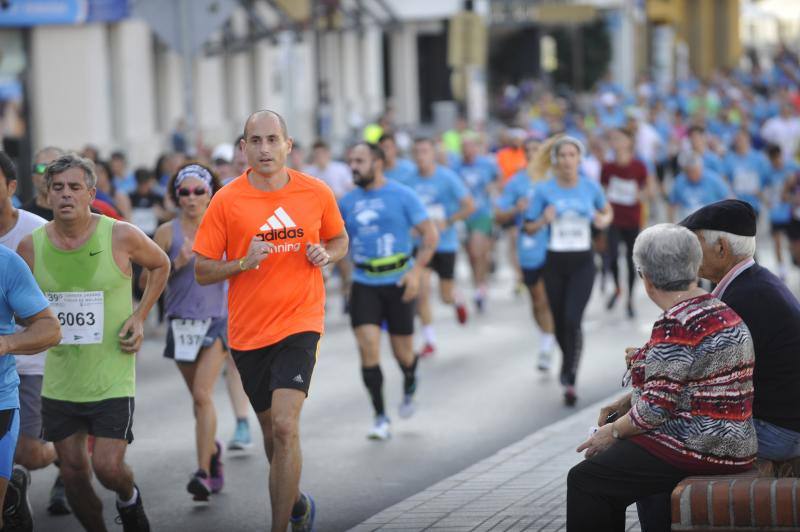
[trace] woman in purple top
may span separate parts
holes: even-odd
[[[194,496],[194,500],[207,501],[210,494],[221,490],[224,482],[221,458],[221,445],[215,440],[217,423],[216,412],[213,400],[213,389],[227,356],[227,324],[226,289],[224,282],[201,287],[195,280],[192,247],[197,229],[214,193],[222,187],[219,179],[204,165],[194,163],[182,166],[169,182],[168,193],[180,212],[178,217],[159,226],[154,236],[155,242],[168,253],[172,266],[165,297],[165,311],[168,323],[165,357],[174,359],[192,395],[196,424],[195,432],[197,448],[198,469],[192,476],[186,488]]]

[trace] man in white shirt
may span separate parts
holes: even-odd
[[[788,103],[784,103],[781,107],[780,114],[767,120],[762,127],[761,136],[768,142],[780,146],[783,154],[786,161],[791,161],[795,159],[800,143],[800,119],[792,105]]]
[[[32,523],[27,497],[27,491],[30,480],[29,470],[43,469],[55,461],[56,456],[53,444],[40,439],[41,429],[41,393],[45,362],[45,352],[36,355],[16,356],[15,360],[19,377],[20,425],[19,437],[14,457],[15,465],[9,485],[4,508],[9,509],[13,506],[14,517],[7,516],[9,523]],[[15,251],[20,241],[35,229],[48,222],[44,219],[27,211],[15,208],[12,201],[17,185],[16,168],[8,155],[0,150],[0,245]],[[52,492],[48,512],[55,514],[65,514],[70,512],[59,476]]]
[[[325,182],[332,190],[336,198],[338,199],[354,188],[351,171],[347,165],[342,162],[332,160],[330,148],[324,141],[316,141],[312,148],[312,164],[304,168],[303,171],[308,174],[318,178]]]

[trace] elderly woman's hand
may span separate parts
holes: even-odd
[[[616,441],[612,434],[612,424],[610,423],[601,427],[586,441],[579,446],[576,450],[578,452],[586,451],[585,458],[590,458],[604,451],[613,445]]]

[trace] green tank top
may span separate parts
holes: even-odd
[[[41,396],[52,399],[83,403],[123,397],[133,397],[135,393],[135,356],[121,351],[118,335],[123,324],[132,313],[132,289],[131,278],[123,273],[114,260],[112,249],[112,229],[115,221],[102,215],[93,234],[83,246],[74,250],[57,249],[46,235],[45,226],[37,228],[32,234],[34,250],[34,277],[47,297],[62,326],[62,342],[48,351]]]

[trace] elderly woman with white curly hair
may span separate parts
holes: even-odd
[[[601,412],[609,420],[576,450],[586,452],[586,459],[569,471],[567,482],[567,531],[599,530],[608,531],[624,530],[626,508],[632,503],[656,494],[668,493],[686,476],[736,473],[752,468],[756,452],[756,436],[752,420],[753,374],[754,355],[752,338],[742,319],[723,302],[696,285],[703,254],[698,238],[686,228],[670,224],[660,224],[642,231],[634,245],[634,260],[648,296],[664,311],[653,326],[650,340],[640,348],[627,350],[632,393],[616,404],[614,412]],[[670,515],[667,507],[663,516],[649,516],[649,530],[670,530]]]

